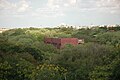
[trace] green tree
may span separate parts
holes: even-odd
[[[37,67],[37,74],[39,75],[36,76],[36,80],[66,80],[66,78],[67,70],[65,68],[51,64],[43,64],[38,66]]]

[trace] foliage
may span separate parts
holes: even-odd
[[[67,70],[62,67],[50,64],[41,64],[43,65],[38,65],[37,68],[37,75],[36,80],[62,80],[66,78]]]
[[[21,79],[32,80],[34,77],[34,73],[33,72],[34,68],[31,63],[28,62],[21,58],[21,60],[20,58],[18,62],[17,59],[12,59],[13,62],[11,62],[5,61],[0,63],[0,78],[3,80],[23,80]]]
[[[120,32],[105,32],[107,33],[99,34],[97,37],[97,41],[98,39],[99,43],[104,44],[116,46],[116,47],[119,46],[120,42],[120,35],[119,37]]]
[[[0,80],[119,80],[120,78],[120,35],[119,37],[120,32],[120,28],[119,24],[114,27],[107,28],[107,26],[101,27],[96,27],[81,29],[76,29],[71,26],[67,27],[67,28],[63,25],[59,26],[61,27],[55,28],[29,28],[19,29],[21,28],[15,29],[11,29],[2,33],[0,33]],[[86,43],[77,45],[78,46],[67,45],[62,49],[58,49],[53,46],[54,45],[46,44],[45,44],[43,39],[47,37],[54,37],[58,38],[71,37],[81,38],[85,40],[85,42]]]
[[[94,66],[100,65],[102,63],[102,59],[104,56],[108,56],[109,55],[113,52],[112,47],[107,46],[103,45],[96,44],[92,43],[88,43],[83,45],[79,45],[77,46],[72,48],[70,47],[64,48],[66,49],[61,50],[60,54],[53,56],[52,61],[53,63],[61,65],[67,68],[69,71],[74,73],[73,76],[75,80],[80,79],[84,80],[88,79],[89,73],[93,70]]]

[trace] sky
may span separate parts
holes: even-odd
[[[107,25],[120,24],[120,0],[0,0],[0,28],[5,27],[5,28],[28,27],[39,27],[52,26],[56,26],[61,24],[76,25],[76,26],[89,25],[93,24],[94,25]]]

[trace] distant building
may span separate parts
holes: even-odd
[[[72,38],[45,38],[44,42],[47,44],[51,44],[55,46],[55,47],[59,49],[64,47],[66,44],[70,44],[74,46],[76,46],[76,45],[84,43],[84,39]]]

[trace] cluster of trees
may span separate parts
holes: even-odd
[[[112,32],[111,29],[105,28],[101,28],[97,27],[89,29],[90,28],[82,29],[75,29],[72,27],[67,28],[63,27],[58,27],[60,28],[46,28],[42,29],[36,28],[13,29],[9,30],[0,34],[0,80],[119,80],[120,78],[120,68],[119,70],[120,64],[120,35],[119,37],[120,32],[120,28],[118,27],[112,28]],[[85,39],[85,43],[75,46],[65,46],[64,49],[58,49],[56,48],[52,45],[48,44],[44,44],[44,38],[46,37],[72,37],[81,38]]]

